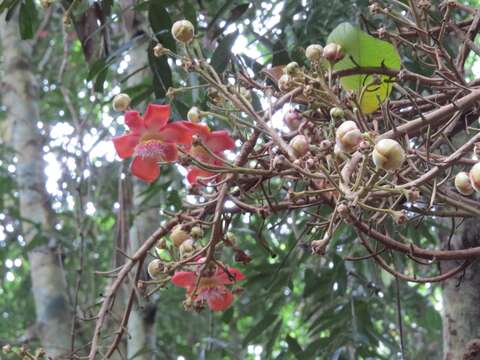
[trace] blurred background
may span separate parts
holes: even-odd
[[[173,107],[173,119],[184,119],[191,105],[204,108],[209,96],[205,91],[180,92],[171,100],[166,98],[167,89],[198,83],[197,77],[164,58],[154,58],[151,50],[158,40],[174,51],[176,46],[169,32],[172,21],[186,18],[194,23],[207,54],[227,58],[231,54],[257,75],[262,68],[296,61],[304,63],[303,49],[311,43],[324,44],[329,32],[344,20],[371,30],[383,20],[369,13],[367,0],[236,1],[214,0],[87,1],[3,0],[0,5],[2,12],[0,77],[2,81],[0,119],[0,345],[27,346],[33,352],[46,341],[61,354],[70,348],[74,351],[68,358],[80,358],[88,353],[98,307],[110,279],[108,271],[120,266],[136,247],[188,199],[183,169],[176,165],[163,166],[161,179],[149,186],[137,183],[117,156],[110,139],[125,130],[122,114],[112,111],[111,99],[121,91],[131,95],[134,107],[143,112],[148,102],[170,102]],[[168,286],[135,305],[122,353],[113,354],[115,359],[400,359],[399,310],[402,318],[405,348],[409,359],[440,359],[442,355],[442,285],[399,282],[369,261],[344,261],[344,255],[361,255],[354,233],[347,225],[335,234],[335,250],[322,257],[312,256],[307,244],[311,235],[304,233],[305,220],[300,213],[286,213],[268,218],[247,215],[234,219],[235,235],[253,261],[247,265],[236,265],[248,277],[233,307],[222,313],[190,313],[183,310],[184,290]],[[406,227],[404,235],[427,247],[438,247],[439,222],[420,221]],[[467,61],[469,80],[480,77],[480,59],[472,55]],[[115,322],[104,334],[107,345],[116,330]],[[222,129],[229,125],[209,117],[206,122]],[[421,65],[407,60],[403,65],[422,73]],[[397,267],[409,269],[399,256]],[[458,12],[458,21],[468,16]],[[69,11],[74,19],[64,20]],[[1,358],[16,358],[4,353]]]

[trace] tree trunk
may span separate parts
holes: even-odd
[[[52,215],[45,187],[45,181],[42,137],[37,130],[39,116],[36,84],[29,60],[31,56],[31,43],[20,40],[18,15],[14,15],[7,23],[3,15],[0,20],[0,39],[2,44],[3,66],[4,73],[2,91],[3,103],[6,107],[7,121],[10,135],[7,140],[16,153],[17,158],[16,171],[21,217],[29,221],[22,221],[22,233],[28,245],[34,240],[40,243],[29,251],[28,256],[30,264],[33,294],[35,303],[37,323],[37,333],[47,354],[53,358],[58,358],[70,352],[71,325],[72,313],[67,300],[67,288],[63,270],[60,265],[61,258],[55,247],[55,242],[52,236]]]
[[[476,261],[467,268],[465,272],[444,282],[443,287],[443,321],[444,355],[445,360],[480,360],[480,262]],[[462,231],[457,230],[456,234],[450,239],[450,247],[453,249],[463,249],[476,246],[480,246],[480,223],[478,218],[466,220]],[[446,272],[461,263],[457,261],[446,261],[441,264],[442,272]],[[449,234],[443,234],[442,239],[445,248],[448,248]]]
[[[128,359],[143,360],[155,359],[156,347],[155,319],[156,311],[156,305],[150,302],[137,298],[133,305],[128,324],[127,355]],[[133,178],[133,213],[136,214],[129,232],[129,254],[134,253],[142,244],[157,228],[159,224],[158,215],[158,210],[154,209],[141,211],[141,203],[140,194],[146,190],[146,187],[140,180]],[[145,41],[143,28],[144,22],[143,17],[137,12],[133,11],[131,8],[134,3],[132,0],[123,0],[121,4],[124,9],[130,9],[124,11],[123,16],[124,26],[127,39],[129,41],[136,39],[137,42]],[[144,43],[133,46],[129,52],[131,59],[130,70],[135,71],[144,66],[147,58],[147,44]],[[128,79],[128,86],[135,86],[142,82],[146,73],[143,71],[137,73]],[[144,280],[147,278],[145,270],[140,278]],[[144,264],[145,269],[148,264],[148,257]]]

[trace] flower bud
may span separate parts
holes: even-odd
[[[193,239],[191,239],[189,238],[182,243],[179,248],[181,258],[182,257],[183,257],[190,254],[195,250],[194,243]]]
[[[283,120],[286,125],[289,129],[293,131],[298,129],[301,123],[301,116],[298,110],[294,109],[289,109],[285,114]]]
[[[9,353],[12,351],[12,346],[9,344],[7,344],[2,347],[2,351],[4,354],[8,354]]]
[[[290,75],[288,76],[293,76],[297,74],[299,70],[299,66],[297,62],[291,62],[285,66],[284,70],[285,74]]]
[[[311,242],[311,247],[312,253],[319,255],[325,255],[326,249],[329,243],[329,239],[328,238],[324,238],[320,240],[315,240]]]
[[[204,232],[202,228],[199,226],[193,226],[190,232],[191,237],[195,239],[199,239],[203,237],[204,236]]]
[[[158,241],[157,242],[156,247],[159,249],[166,249],[167,245],[166,240],[163,238]]]
[[[304,135],[297,135],[290,141],[289,145],[293,150],[296,155],[300,157],[305,155],[308,152],[309,148],[309,143],[307,139]]]
[[[150,278],[155,279],[157,279],[163,272],[164,266],[160,259],[153,259],[148,265],[147,270],[150,277]]]
[[[195,106],[191,108],[190,109],[187,114],[187,116],[188,120],[194,123],[198,123],[200,120],[202,115],[200,109],[197,107]]]
[[[413,203],[417,202],[420,198],[421,194],[419,193],[421,192],[416,189],[410,189],[412,190],[407,190],[406,194],[406,198],[409,202]]]
[[[194,27],[192,23],[190,21],[186,20],[179,20],[181,21],[176,21],[173,25],[171,31],[173,37],[178,41],[184,43],[188,43],[193,39],[194,35]]]
[[[336,133],[336,146],[341,152],[351,153],[355,151],[362,140],[362,134],[358,128],[355,122],[350,120],[344,122],[337,128]]]
[[[330,43],[325,46],[323,50],[323,56],[329,61],[333,63],[335,63],[343,59],[344,55],[342,51],[342,47],[339,45],[334,43]]]
[[[336,119],[334,120],[339,120],[343,118],[344,118],[345,114],[343,110],[344,109],[342,109],[338,107],[334,107],[330,109],[330,114],[331,118]]]
[[[181,244],[191,236],[187,233],[187,232],[183,230],[181,225],[177,225],[170,233],[170,237],[175,247],[180,247]]]
[[[310,45],[306,48],[305,55],[308,60],[312,62],[319,62],[321,59],[323,55],[323,48],[321,45],[317,44],[314,44]]]
[[[372,153],[373,161],[377,168],[378,169],[383,169],[388,171],[392,171],[396,170],[400,168],[404,162],[406,157],[405,152],[401,146],[397,141],[390,139],[382,139],[376,144]]]
[[[292,87],[292,78],[288,75],[285,74],[281,76],[278,81],[278,86],[281,91],[289,91]]]
[[[471,184],[476,191],[479,192],[480,192],[480,162],[477,162],[471,169],[469,173],[470,180]]]
[[[112,104],[114,111],[121,112],[123,112],[127,110],[131,102],[131,100],[130,96],[124,93],[120,93],[113,98]]]
[[[474,189],[471,183],[469,176],[470,175],[465,172],[459,172],[456,176],[454,180],[454,184],[457,191],[463,195],[469,196],[469,195],[473,194],[474,190]]]

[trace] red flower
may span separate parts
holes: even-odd
[[[198,135],[203,145],[207,147],[213,154],[220,158],[224,158],[223,152],[226,150],[232,150],[235,146],[235,142],[230,136],[228,131],[223,130],[215,131],[211,131],[207,125],[194,123],[189,122],[188,125],[192,130],[193,134]],[[211,155],[205,148],[200,145],[193,145],[190,149],[189,153],[196,159],[204,163],[215,166],[223,166],[223,161]],[[197,177],[211,177],[216,174],[194,166],[189,169],[187,176],[187,180],[192,184],[197,184]]]
[[[130,132],[124,135],[113,138],[113,143],[118,154],[122,159],[134,156],[131,166],[132,174],[147,182],[152,182],[156,180],[160,173],[158,161],[172,162],[178,159],[177,144],[190,146],[192,137],[192,133],[189,127],[184,125],[188,122],[182,121],[167,124],[170,114],[170,105],[163,105],[149,104],[142,118],[138,111],[129,111],[125,113],[125,122],[130,129]]]
[[[216,267],[212,275],[207,276],[203,276],[198,280],[198,273],[189,271],[176,271],[171,280],[174,285],[187,289],[187,296],[195,303],[199,305],[207,304],[212,311],[222,311],[227,309],[233,302],[234,294],[224,285],[231,285],[244,279],[244,274],[237,269],[229,267],[226,272],[222,267]],[[193,292],[198,281],[198,287],[194,295]]]

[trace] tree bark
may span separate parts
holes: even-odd
[[[70,347],[72,312],[67,301],[67,285],[61,263],[61,258],[55,246],[55,240],[52,236],[52,213],[45,187],[45,165],[43,157],[43,140],[37,129],[39,114],[36,82],[30,63],[32,43],[20,40],[18,18],[16,14],[6,23],[4,14],[0,19],[0,38],[2,45],[3,66],[4,74],[2,86],[2,98],[6,109],[8,129],[7,143],[14,149],[17,157],[16,171],[21,217],[29,221],[22,221],[22,233],[28,245],[40,239],[41,245],[36,245],[28,252],[31,274],[33,295],[35,304],[37,333],[48,356],[55,359],[64,356],[70,352]]]
[[[152,360],[156,358],[156,338],[155,327],[156,305],[148,301],[137,298],[133,305],[128,324],[127,353],[127,358],[138,360]],[[133,178],[133,213],[136,214],[129,232],[129,254],[134,253],[142,244],[157,228],[159,224],[158,215],[158,210],[154,209],[142,211],[140,195],[148,188],[142,182],[137,179]],[[132,9],[135,1],[129,0],[122,0],[123,16],[124,27],[127,40],[139,42],[129,52],[131,57],[130,70],[135,71],[144,66],[146,62],[147,54],[147,46],[143,28],[144,24],[144,19],[140,14]],[[137,85],[143,81],[145,75],[145,71],[137,73],[128,79],[128,85],[133,86]],[[145,270],[140,278],[144,280],[148,277]],[[144,269],[148,264],[148,257],[144,264]]]
[[[444,282],[443,287],[443,322],[444,360],[480,360],[480,262],[476,261],[467,268],[465,272]],[[466,220],[461,231],[457,230],[450,240],[449,234],[442,234],[442,240],[445,248],[464,249],[480,245],[480,223],[479,218]],[[460,264],[456,261],[446,261],[441,264],[442,272],[447,271]]]

